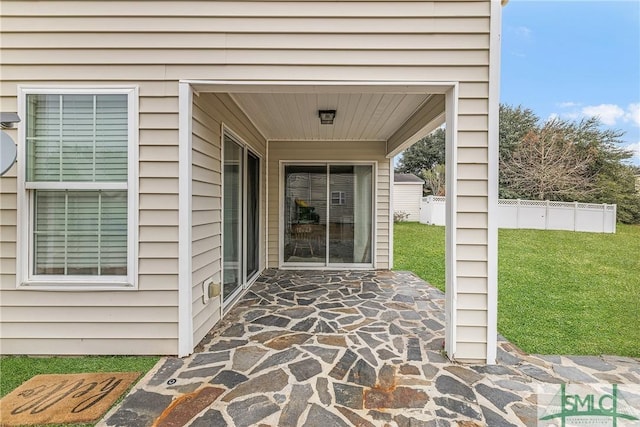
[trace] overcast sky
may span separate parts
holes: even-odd
[[[557,116],[568,119],[577,119],[593,115],[599,116],[604,126],[624,131],[624,145],[634,150],[633,164],[640,165],[640,0],[606,1],[574,0],[510,0],[503,10],[501,89],[501,102],[530,108],[543,119]]]

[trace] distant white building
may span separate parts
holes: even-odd
[[[394,173],[393,199],[394,215],[402,212],[409,215],[404,220],[408,221],[420,221],[420,206],[423,194],[423,189],[424,181],[420,178],[413,174],[406,174]]]

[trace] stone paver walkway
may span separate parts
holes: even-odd
[[[365,426],[492,426],[536,426],[535,387],[537,383],[592,382],[640,384],[640,360],[621,357],[534,356],[521,353],[507,341],[500,339],[497,365],[466,366],[450,362],[443,354],[444,316],[444,295],[412,274],[404,272],[341,271],[337,272],[267,270],[203,342],[200,351],[186,359],[168,358],[133,389],[120,406],[111,411],[99,426],[310,426],[314,427]]]

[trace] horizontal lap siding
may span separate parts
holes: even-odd
[[[176,353],[176,344],[174,339],[145,337],[145,339],[120,337],[114,338],[43,338],[31,339],[21,338],[17,339],[6,337],[3,341],[3,352],[10,348],[13,354],[71,354],[60,351],[59,349],[69,349],[80,348],[83,355],[105,355],[116,354],[117,349],[127,349],[121,354],[138,355],[167,355]],[[158,326],[150,325],[149,329],[153,330]]]
[[[156,96],[141,96],[139,100],[139,167],[138,226],[138,291],[82,292],[45,292],[16,290],[16,270],[15,253],[16,191],[15,168],[8,177],[1,177],[0,208],[2,222],[0,226],[0,286],[2,309],[0,332],[3,353],[68,354],[175,354],[177,350],[178,195],[177,138],[176,121],[177,111],[169,112],[177,101],[177,97],[166,97],[161,93]],[[43,75],[39,80],[21,81],[22,85],[50,85]],[[113,81],[93,81],[94,85],[113,85]],[[73,81],[62,82],[57,85],[74,85]],[[96,70],[92,78],[100,73]]]
[[[458,107],[458,144],[457,153],[458,161],[457,170],[458,174],[457,217],[458,229],[456,238],[458,291],[457,312],[458,325],[456,330],[457,338],[457,351],[465,352],[469,359],[485,360],[485,346],[487,335],[487,328],[479,325],[487,325],[488,259],[488,181],[489,174],[488,167],[488,95],[481,86],[469,87],[461,86]]]
[[[115,45],[119,48],[142,49],[156,49],[160,46],[164,49],[202,49],[208,51],[219,49],[264,49],[268,52],[274,50],[298,49],[301,43],[309,49],[324,50],[335,50],[344,48],[344,34],[327,34],[320,38],[315,34],[296,34],[295,38],[286,33],[262,34],[258,41],[253,33],[233,33],[229,34],[219,33],[160,33],[148,34],[136,32],[125,32],[111,33],[98,40],[86,39],[81,36],[92,33],[66,32],[57,32],[45,40],[36,34],[8,33],[3,36],[4,42],[17,48],[30,49],[85,49],[94,48],[112,49]],[[426,33],[404,34],[394,34],[392,38],[387,34],[351,34],[348,38],[362,50],[420,50],[428,46],[432,49],[446,49],[454,45],[459,49],[466,50],[486,49],[489,43],[489,35],[467,34],[432,34]]]
[[[63,16],[78,15],[83,16],[98,15],[125,16],[133,14],[145,16],[149,14],[149,4],[159,4],[163,6],[153,10],[155,16],[177,16],[186,17],[190,16],[265,17],[279,17],[286,16],[295,17],[336,16],[360,18],[367,17],[408,17],[420,15],[431,16],[486,16],[489,12],[489,6],[486,1],[470,0],[427,1],[419,0],[400,1],[356,0],[343,5],[339,2],[329,2],[331,9],[327,9],[327,2],[319,1],[274,1],[270,2],[250,1],[183,1],[179,2],[159,1],[140,1],[132,2],[124,0],[104,2],[90,2],[62,1],[38,3],[6,0],[2,2],[4,8],[14,10],[18,9],[29,16]]]
[[[391,213],[391,194],[390,175],[392,172],[388,159],[377,159],[376,157],[378,147],[374,144],[369,155],[365,157],[364,153],[368,153],[366,149],[362,149],[362,158],[370,157],[378,161],[377,166],[378,171],[376,179],[376,213],[375,223],[376,231],[375,252],[374,267],[378,269],[391,269],[390,250],[392,243],[390,239],[391,233],[390,227]]]
[[[221,131],[223,124],[249,145],[252,151],[264,158],[266,142],[228,95],[206,93],[194,96],[192,128],[192,300],[193,340],[196,345],[220,319],[221,296],[210,299],[205,305],[203,301],[203,282],[210,278],[216,283],[221,283],[222,279],[222,168]],[[265,253],[263,247],[261,253]]]
[[[280,230],[280,205],[281,201],[280,176],[280,161],[325,161],[329,162],[368,161],[377,162],[377,174],[375,182],[377,192],[375,218],[376,235],[375,239],[375,267],[381,269],[389,269],[389,160],[385,158],[386,146],[385,142],[364,142],[360,141],[336,142],[291,142],[271,141],[269,145],[269,182],[268,193],[269,197],[268,216],[269,220],[268,227],[269,243],[268,241],[269,267],[278,267],[279,258]]]
[[[122,317],[136,319],[136,308],[150,301],[163,301],[174,309],[168,321],[164,310],[146,321],[177,322],[178,213],[178,84],[179,79],[320,80],[459,81],[459,188],[463,212],[459,212],[458,251],[467,258],[459,260],[459,288],[474,291],[487,268],[482,247],[486,247],[486,203],[488,191],[487,149],[490,3],[486,1],[449,1],[262,2],[258,1],[188,2],[123,1],[45,2],[3,1],[0,23],[1,38],[0,69],[0,101],[5,112],[14,109],[17,85],[139,85],[140,94],[140,177],[139,181],[140,291],[124,293],[100,293],[101,297],[131,314]],[[0,281],[2,305],[25,308],[52,305],[58,293],[15,291],[16,198],[14,172],[0,179]],[[388,266],[389,223],[388,160],[378,162],[377,260],[379,269]],[[269,265],[277,264],[277,249],[278,192],[277,161],[270,158],[271,174],[269,178]],[[64,352],[73,347],[88,352],[138,351],[126,339],[117,341],[122,324],[112,325],[113,342],[108,347],[59,338],[49,352]],[[96,300],[94,293],[67,293],[58,306],[91,306]],[[9,335],[3,343],[3,351],[30,352],[33,342]],[[216,240],[197,243],[194,236],[206,237],[221,232],[193,224],[194,248],[201,252],[205,246],[221,244]],[[148,339],[149,348],[165,353],[174,353],[178,347],[176,337],[165,340]],[[205,181],[204,190],[215,177],[194,165],[194,176]],[[195,195],[193,202],[215,212],[218,206]],[[459,319],[478,309],[460,304]],[[228,123],[232,127],[244,123],[234,111]],[[247,130],[248,143],[261,139],[254,130]],[[39,314],[36,308],[33,316],[47,320],[54,314]],[[2,314],[2,322],[17,323],[8,315]],[[194,281],[205,277],[194,270]],[[222,221],[218,212],[213,218],[214,224]],[[201,158],[194,148],[194,162]],[[475,342],[469,344],[474,351],[478,348]]]
[[[222,240],[220,222],[222,215],[222,195],[220,118],[213,115],[206,101],[207,96],[194,96],[192,128],[192,303],[194,343],[195,345],[220,318],[221,297],[211,298],[205,306],[203,299],[203,282],[210,277],[216,283],[220,283],[222,279],[221,264],[221,250]]]
[[[2,306],[0,309],[0,323],[11,317],[6,311],[5,303],[4,299],[7,294],[3,289],[8,289],[15,288],[16,266],[15,260],[17,236],[17,218],[16,214],[17,202],[16,188],[17,186],[17,168],[15,164],[4,176],[0,177],[0,303]],[[15,111],[15,97],[9,100],[5,97],[2,98],[2,111]],[[7,132],[15,141],[17,133],[14,129],[2,130]],[[0,345],[0,353],[5,354],[4,347],[6,344]],[[1,323],[0,325],[0,339],[4,336]],[[31,312],[21,307],[21,311],[25,313]]]
[[[4,21],[13,5],[3,4],[1,75],[2,111],[17,111],[17,85],[88,86],[138,85],[139,89],[139,158],[138,233],[138,290],[123,292],[43,292],[16,290],[15,264],[16,218],[16,193],[15,169],[0,179],[0,206],[2,221],[0,225],[0,284],[2,353],[65,354],[177,354],[178,212],[178,173],[177,82],[164,80],[158,67],[140,65],[134,58],[112,73],[107,65],[88,65],[90,57],[100,57],[101,53],[88,50],[83,57],[74,58],[58,46],[46,53],[24,49],[24,43],[29,40],[44,48],[54,35],[47,31],[38,34],[29,24],[34,19],[25,8],[29,3],[18,2],[13,4],[21,16],[8,18],[29,30],[21,33],[4,33],[9,30]],[[75,43],[96,47],[96,41],[109,38],[90,32],[84,36],[74,35]],[[12,54],[23,54],[41,56],[42,64],[11,60]],[[23,70],[11,76],[12,63],[22,62]],[[48,4],[62,12],[61,5],[53,3]],[[44,18],[57,26],[57,18]],[[68,70],[55,76],[54,69]],[[46,60],[51,54],[59,59]],[[88,325],[79,329],[78,324]]]

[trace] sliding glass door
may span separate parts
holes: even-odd
[[[248,283],[259,271],[259,179],[260,169],[258,157],[231,137],[225,133],[224,138],[223,198],[224,202],[223,209],[223,302],[229,302],[243,290]]]
[[[358,165],[350,164],[315,164],[313,165],[285,165],[284,170],[285,196],[284,194],[283,261],[287,264],[305,266],[335,266],[372,265],[373,166],[369,164]]]

